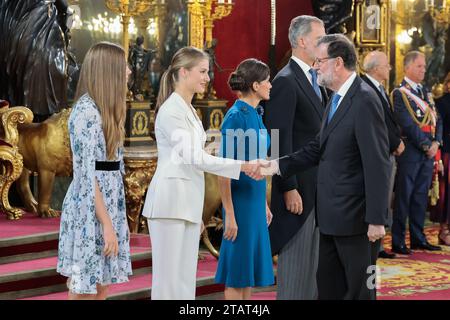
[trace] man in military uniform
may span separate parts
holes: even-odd
[[[404,61],[405,77],[399,88],[394,89],[391,95],[394,107],[394,111],[402,132],[402,138],[405,142],[405,150],[402,155],[398,157],[398,171],[392,232],[392,251],[401,254],[411,254],[411,250],[405,244],[406,218],[409,217],[409,226],[411,245],[411,249],[418,249],[436,251],[442,248],[430,244],[427,240],[423,231],[428,198],[428,191],[431,184],[435,158],[437,152],[442,143],[442,123],[435,109],[431,94],[420,83],[424,80],[426,69],[425,55],[417,51],[411,51],[405,57]]]

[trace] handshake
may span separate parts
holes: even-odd
[[[257,159],[259,160],[255,160],[248,162],[244,162],[241,166],[241,171],[250,177],[256,180],[262,180],[267,176],[271,176],[278,173],[279,169],[277,160],[270,160],[272,161],[261,159]]]

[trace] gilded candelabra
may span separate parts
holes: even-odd
[[[121,22],[123,27],[123,39],[122,41],[126,56],[128,58],[129,37],[128,30],[128,26],[130,22],[130,18],[141,14],[149,10],[152,4],[153,0],[105,0],[106,6],[112,11],[119,14],[121,18]]]
[[[391,0],[391,6],[393,17],[397,23],[405,24],[410,23],[416,18],[420,18],[422,13],[429,12],[431,16],[439,22],[449,22],[450,8],[450,0]]]
[[[190,15],[190,45],[200,48],[206,47],[210,47],[212,43],[212,32],[215,20],[219,20],[231,14],[234,5],[233,0],[188,0],[188,8]]]
[[[450,21],[450,0],[392,0],[390,6],[391,4],[392,17],[395,23],[401,25],[405,26],[407,30],[420,24],[424,14],[429,13],[432,18],[438,23],[443,24],[448,24]]]
[[[155,31],[154,36],[158,45],[158,48],[162,49],[162,40],[166,36],[163,34],[164,30],[162,25],[167,13],[167,7],[166,0],[148,0],[151,2],[151,6],[149,10],[137,17],[138,25],[138,29],[139,27],[141,33],[146,34],[145,30],[147,29],[149,25],[150,19],[152,19],[156,26],[156,30]],[[144,47],[149,47],[148,39],[145,35]]]
[[[403,77],[403,69],[402,58],[407,51],[412,50],[420,50],[417,48],[425,46],[424,52],[429,56],[434,48],[428,43],[424,37],[424,33],[427,32],[447,29],[450,21],[450,0],[391,0],[390,3],[392,21],[395,25],[396,43],[396,60],[395,73],[396,75],[395,82],[399,83]],[[436,39],[437,34],[433,34],[431,38]],[[426,23],[426,31],[424,29]]]

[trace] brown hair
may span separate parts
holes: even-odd
[[[239,64],[236,70],[232,73],[230,75],[228,82],[230,89],[234,91],[239,91],[243,93],[247,93],[253,90],[253,82],[261,82],[267,79],[270,74],[270,70],[268,66],[263,62],[253,58],[251,58],[243,61]]]
[[[180,49],[175,53],[173,57],[170,65],[166,71],[163,74],[160,81],[160,87],[157,99],[155,110],[155,115],[157,114],[161,106],[175,90],[175,84],[178,80],[179,69],[184,68],[189,70],[198,64],[201,60],[205,59],[209,60],[209,56],[205,52],[201,50],[191,46],[192,47],[184,47]]]
[[[127,68],[124,49],[118,45],[107,42],[101,42],[92,46],[87,53],[83,62],[76,93],[76,100],[86,93],[93,99],[100,112],[102,119],[102,123],[106,146],[107,159],[112,160],[116,159],[118,147],[123,146],[125,134],[126,101],[126,68]]]

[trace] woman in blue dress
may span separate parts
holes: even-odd
[[[270,210],[266,200],[266,180],[256,181],[242,174],[239,180],[231,180],[227,178],[218,177],[223,207],[223,215],[225,228],[221,246],[218,267],[215,279],[217,283],[225,283],[225,300],[250,300],[252,287],[270,286],[274,284],[273,268],[268,228],[272,218]],[[231,74],[229,81],[229,85],[232,90],[237,92],[239,98],[229,110],[224,119],[221,130],[222,134],[221,153],[222,157],[248,161],[266,158],[270,140],[262,120],[261,113],[260,101],[269,99],[271,85],[269,80],[270,71],[267,65],[255,59],[247,59],[240,63],[236,71]]]
[[[103,42],[95,45],[88,51],[84,60],[77,89],[77,100],[73,107],[68,123],[71,148],[73,156],[73,179],[63,202],[59,239],[57,272],[68,277],[69,299],[106,299],[109,285],[128,281],[128,276],[132,274],[129,243],[129,232],[126,215],[123,179],[124,170],[122,152],[124,136],[126,81],[130,71],[127,67],[124,50],[117,45]]]

